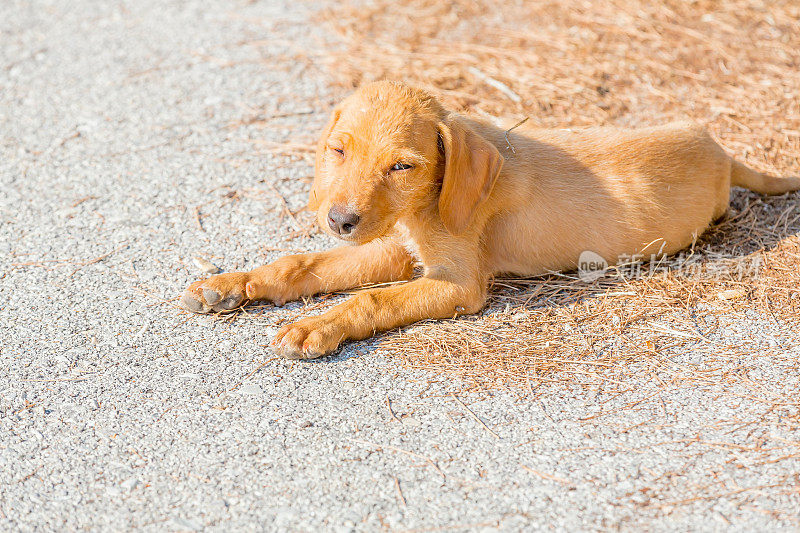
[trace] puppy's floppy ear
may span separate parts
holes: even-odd
[[[320,197],[322,193],[321,186],[321,168],[324,155],[327,148],[327,142],[330,134],[341,114],[341,109],[337,106],[333,111],[329,120],[322,132],[316,148],[315,163],[315,175],[309,195],[308,206],[309,210],[315,211],[319,208],[321,201]]]
[[[461,233],[467,228],[476,210],[489,196],[502,167],[504,160],[495,146],[476,133],[457,116],[451,115],[438,124],[440,147],[444,149],[445,166],[442,187],[438,203],[440,217],[446,228],[454,235]]]

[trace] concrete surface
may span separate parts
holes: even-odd
[[[312,164],[303,147],[313,142],[335,98],[319,61],[332,41],[314,18],[314,3],[205,0],[112,2],[8,0],[0,4],[0,332],[0,530],[132,530],[172,531],[291,530],[362,531],[388,530],[797,530],[800,516],[797,343],[792,330],[769,317],[734,316],[715,342],[750,342],[753,352],[729,365],[732,372],[748,372],[754,386],[658,387],[648,378],[618,396],[556,386],[525,396],[503,392],[479,395],[450,395],[460,384],[440,376],[408,371],[369,342],[351,344],[335,357],[312,363],[274,361],[267,345],[280,320],[300,314],[301,303],[231,323],[185,314],[169,302],[201,273],[191,260],[198,255],[228,270],[251,268],[290,250],[322,249],[332,243],[320,233],[305,237],[283,209],[284,199],[293,211],[303,206]],[[716,346],[699,343],[687,357],[705,358]],[[301,151],[286,155],[286,142]]]

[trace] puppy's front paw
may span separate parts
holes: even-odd
[[[214,276],[205,280],[198,281],[189,286],[181,297],[181,305],[186,309],[195,313],[228,312],[238,308],[246,303],[250,298],[248,294],[248,273],[227,273]]]
[[[323,316],[306,318],[285,326],[279,330],[272,342],[276,347],[276,353],[288,359],[311,359],[323,356],[333,352],[346,337],[343,329],[334,320],[328,319]]]

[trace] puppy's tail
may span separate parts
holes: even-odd
[[[800,177],[776,177],[755,171],[742,164],[737,161],[733,160],[731,171],[731,184],[735,186],[743,187],[755,192],[768,195],[776,195],[798,190],[800,190]]]

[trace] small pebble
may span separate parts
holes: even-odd
[[[186,530],[195,531],[199,531],[203,529],[202,525],[195,521],[178,517],[172,519],[173,524],[179,529]]]
[[[207,260],[200,257],[194,257],[193,262],[197,268],[206,273],[211,274],[216,274],[220,272],[220,268],[215,265]]]
[[[717,298],[724,301],[739,299],[745,295],[745,291],[741,289],[733,289],[727,290],[722,291],[717,294]]]
[[[418,419],[410,417],[406,417],[402,419],[402,421],[403,425],[411,427],[420,427],[422,424]]]
[[[242,386],[239,390],[240,394],[251,395],[256,395],[263,394],[262,388],[257,384],[247,384]]]

